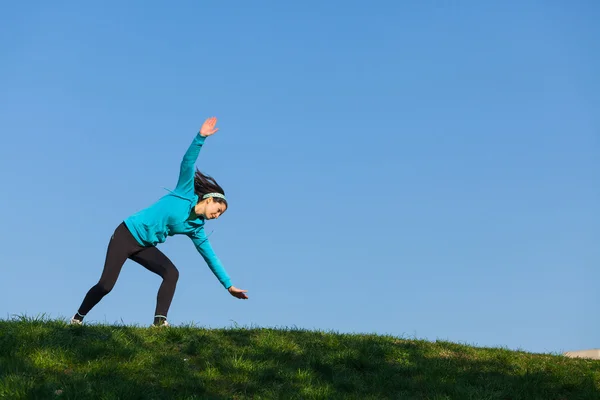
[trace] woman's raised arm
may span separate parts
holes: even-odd
[[[216,117],[211,117],[206,120],[198,133],[194,138],[183,158],[181,162],[179,178],[176,186],[175,191],[184,194],[194,191],[194,186],[195,164],[202,146],[206,138],[217,132],[219,129],[215,127],[217,121]]]

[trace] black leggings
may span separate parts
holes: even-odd
[[[155,246],[147,247],[141,246],[134,238],[125,224],[121,223],[116,229],[109,242],[103,271],[99,281],[87,293],[78,311],[80,315],[84,316],[107,294],[113,289],[123,265],[128,258],[140,264],[149,270],[161,276],[163,280],[158,291],[155,315],[167,316],[168,310],[172,301],[179,276],[179,272],[172,262]]]

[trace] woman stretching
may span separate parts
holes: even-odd
[[[228,206],[223,190],[214,179],[201,173],[194,166],[206,138],[219,130],[215,127],[217,119],[213,117],[206,120],[185,154],[181,163],[179,178],[175,189],[152,205],[128,217],[116,228],[109,242],[103,271],[99,280],[87,293],[78,310],[71,320],[71,324],[82,324],[84,318],[99,301],[113,289],[123,265],[127,259],[131,259],[151,271],[161,276],[163,280],[158,291],[153,326],[168,326],[167,314],[173,298],[179,274],[178,270],[170,260],[155,246],[159,243],[164,243],[168,235],[183,234],[188,236],[222,285],[236,298],[247,299],[246,291],[232,286],[230,279],[212,248],[204,231],[205,220],[217,218],[225,212]]]

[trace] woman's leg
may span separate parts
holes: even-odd
[[[161,276],[163,280],[158,291],[155,313],[154,323],[158,324],[166,320],[167,316],[174,294],[179,276],[179,271],[167,256],[155,247],[148,247],[131,256],[130,259],[140,264],[149,270]]]
[[[123,265],[127,258],[145,248],[139,245],[124,223],[121,223],[116,229],[109,242],[103,271],[97,284],[90,288],[80,306],[77,313],[73,318],[81,321],[86,314],[107,294],[113,289]]]

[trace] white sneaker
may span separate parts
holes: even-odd
[[[83,322],[73,317],[70,321],[70,325],[82,325]]]
[[[160,324],[152,324],[152,327],[169,327],[170,325],[167,320],[163,320]]]

